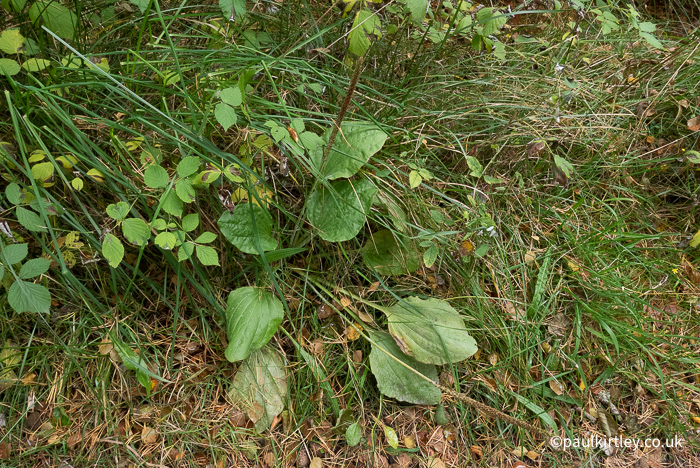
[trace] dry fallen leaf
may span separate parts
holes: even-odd
[[[555,379],[551,379],[549,382],[549,386],[556,395],[560,395],[564,394],[566,389],[565,389],[564,385],[563,385]]]
[[[700,130],[700,116],[696,116],[696,117],[689,119],[687,123],[687,126],[690,131],[696,131]]]
[[[426,464],[426,468],[446,468],[445,464],[444,463],[440,458],[436,457],[432,457],[427,460]]]
[[[483,455],[483,452],[481,448],[475,445],[470,446],[470,451],[473,457],[477,460],[481,459]]]
[[[405,447],[409,449],[412,449],[416,447],[416,437],[413,435],[409,435],[405,437],[403,442],[404,442]]]
[[[528,265],[530,265],[535,262],[536,258],[536,257],[535,253],[531,251],[527,251],[524,255],[524,262]]]
[[[311,461],[309,467],[310,468],[323,468],[323,463],[322,459],[318,457],[314,457]]]
[[[66,444],[70,450],[73,450],[82,439],[82,435],[80,433],[76,433],[69,436],[66,441]]]
[[[536,155],[543,150],[547,146],[546,141],[542,140],[535,140],[527,144],[526,149],[528,156],[532,157]]]
[[[528,451],[525,455],[533,461],[536,461],[540,454],[536,452],[532,451]]]
[[[362,325],[358,323],[356,323],[347,328],[346,335],[348,341],[354,341],[361,337],[360,333],[363,329]]]
[[[341,298],[340,302],[343,307],[349,307],[352,303],[351,299],[347,298],[348,297],[344,297],[342,298]]]
[[[148,426],[144,425],[141,434],[141,439],[144,444],[155,444],[158,440],[158,434],[156,430]]]
[[[512,450],[511,452],[514,456],[519,457],[519,458],[524,456],[528,451],[528,449],[524,447],[520,446]]]
[[[98,347],[98,352],[103,355],[105,355],[110,354],[110,353],[113,349],[113,345],[109,337],[105,336],[100,342],[100,344]]]

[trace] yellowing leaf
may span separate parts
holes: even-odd
[[[693,237],[690,242],[689,245],[693,248],[697,247],[700,243],[700,229]]]
[[[361,334],[359,333],[363,330],[363,326],[359,323],[355,323],[347,329],[347,337],[348,341],[354,341],[360,338]]]
[[[392,448],[397,449],[398,447],[398,437],[394,429],[390,427],[385,425],[384,428],[384,432],[387,442]]]

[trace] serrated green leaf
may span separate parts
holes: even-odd
[[[658,49],[662,49],[664,48],[662,43],[652,34],[647,32],[640,32],[640,37],[642,38],[648,43],[652,46]]]
[[[177,168],[177,173],[179,177],[184,178],[188,177],[193,174],[197,172],[200,166],[201,162],[200,157],[189,156],[184,158],[178,163]]]
[[[28,244],[26,243],[5,245],[0,244],[0,262],[8,266],[21,262],[28,254]]]
[[[236,20],[245,16],[247,12],[246,9],[246,4],[245,0],[219,0],[219,6],[223,14],[225,19],[232,21]]]
[[[44,286],[28,282],[18,279],[10,286],[7,297],[9,305],[18,313],[26,312],[41,313],[49,313],[51,299],[49,291]]]
[[[197,257],[202,265],[209,266],[219,266],[218,254],[215,249],[209,246],[202,245],[198,245],[196,248]]]
[[[107,233],[104,238],[102,245],[102,254],[108,261],[109,265],[113,268],[117,268],[124,256],[124,248],[120,240],[115,236],[109,233]]]
[[[107,206],[106,211],[107,215],[114,219],[118,221],[122,221],[129,214],[130,206],[125,202],[119,202],[116,204],[111,204]]]
[[[37,0],[29,9],[29,16],[34,24],[40,17],[43,21],[44,25],[63,39],[72,40],[75,34],[76,28],[78,24],[78,18],[76,14],[56,1]]]
[[[423,257],[425,265],[428,268],[432,267],[437,258],[439,251],[439,249],[432,241],[430,247],[424,253]]]
[[[237,207],[233,214],[227,211],[222,214],[217,223],[221,232],[228,241],[245,253],[254,254],[259,254],[258,243],[263,252],[273,250],[277,247],[278,243],[272,236],[272,229],[273,225],[272,218],[268,212],[263,208],[253,203],[245,203]]]
[[[44,223],[39,215],[33,211],[18,206],[16,209],[16,216],[19,223],[26,229],[30,231],[37,232],[41,232],[46,230]]]
[[[444,300],[432,298],[425,300],[415,297],[407,297],[393,306],[384,310],[388,320],[389,331],[403,352],[423,363],[441,365],[461,362],[474,354],[478,349],[475,341],[469,334],[459,313]]]
[[[225,103],[220,103],[215,106],[214,114],[218,123],[223,127],[224,131],[227,131],[229,128],[237,123],[237,114],[234,108]]]
[[[434,365],[421,363],[401,352],[395,341],[387,332],[376,332],[370,334],[372,348],[369,359],[371,370],[377,381],[377,385],[381,393],[387,396],[407,403],[432,405],[440,402],[442,395],[440,390],[433,384],[417,375],[414,370],[426,377],[433,382],[438,382],[437,370]]]
[[[22,279],[30,279],[38,276],[46,272],[51,264],[51,260],[44,258],[34,258],[36,259],[31,259],[24,263],[21,268],[18,276]]]
[[[203,233],[200,236],[195,239],[195,243],[200,244],[205,244],[210,243],[216,240],[217,236],[216,234],[212,232],[207,231]]]
[[[171,215],[179,217],[182,215],[183,209],[183,202],[173,190],[169,190],[161,196],[160,201],[160,205],[162,210]]]
[[[391,231],[387,230],[382,230],[370,236],[361,250],[364,262],[369,268],[374,268],[380,275],[400,275],[413,272],[417,270],[419,265],[419,259],[416,249],[411,246],[408,240],[404,241],[410,245],[408,249],[401,245]]]
[[[428,6],[428,0],[406,0],[406,7],[409,11],[411,16],[412,21],[417,24],[421,23],[425,18],[427,12]]]
[[[17,54],[24,53],[25,39],[17,28],[12,28],[3,31],[0,35],[0,50],[5,53],[13,55]]]
[[[227,334],[229,343],[225,353],[226,357],[230,362],[234,362],[245,359],[254,351],[265,345],[275,333],[284,316],[283,304],[271,293],[261,288],[243,287],[235,290],[229,295],[225,312]]]
[[[342,180],[331,183],[330,188],[321,186],[311,193],[307,200],[307,216],[310,223],[320,231],[319,235],[325,240],[332,242],[341,242],[351,239],[357,235],[366,221],[366,213],[368,213],[377,189],[372,183],[364,179],[359,181],[352,181]]]
[[[242,104],[242,95],[241,91],[239,87],[230,87],[221,91],[220,96],[221,100],[225,103],[229,105],[234,107],[238,106]]]
[[[144,173],[144,183],[150,188],[159,188],[166,187],[170,181],[167,171],[162,167],[158,165],[152,165],[147,167]]]
[[[311,153],[313,152],[323,144],[324,142],[323,138],[310,131],[305,131],[298,134],[301,145],[305,148]]]
[[[287,377],[283,357],[270,346],[266,346],[250,354],[245,361],[241,363],[233,380],[232,387],[228,394],[234,404],[243,409],[246,414],[254,424],[257,432],[262,432],[270,427],[275,417],[282,412],[287,396]]]
[[[189,179],[178,179],[175,185],[175,191],[178,197],[185,203],[193,203],[196,199],[196,192]]]
[[[323,153],[331,134],[331,128],[325,132],[322,139],[324,146],[317,146],[315,150],[310,151],[312,165],[329,180],[351,177],[356,174],[367,161],[382,148],[387,138],[387,134],[378,127],[373,124],[365,122],[349,122],[341,124],[341,130],[336,139],[332,150],[329,154],[327,160],[323,164]]]
[[[186,232],[190,232],[196,229],[199,225],[199,213],[193,213],[188,215],[187,215],[182,218],[182,229]]]
[[[151,233],[147,223],[143,220],[139,218],[130,218],[124,220],[122,223],[122,231],[125,238],[131,243],[138,246],[144,246],[150,238]]]
[[[5,190],[5,194],[9,201],[14,205],[20,204],[21,200],[21,190],[18,184],[14,183],[9,183]]]
[[[176,246],[177,242],[177,238],[173,233],[169,232],[161,232],[155,237],[154,242],[157,246],[166,250],[172,250]]]
[[[180,247],[178,251],[178,261],[182,262],[182,261],[190,259],[194,255],[195,244],[191,242],[184,242]]]

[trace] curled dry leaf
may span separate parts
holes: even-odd
[[[103,355],[107,355],[110,354],[113,349],[114,348],[110,339],[107,335],[100,341],[100,345],[98,347],[98,352]]]
[[[563,385],[555,379],[551,379],[549,382],[549,385],[551,389],[556,395],[560,395],[564,394],[566,389],[565,389],[564,385]]]

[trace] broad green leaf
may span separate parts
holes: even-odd
[[[308,131],[303,132],[299,133],[299,138],[301,145],[305,148],[312,154],[318,147],[324,143],[323,138],[312,132]]]
[[[35,72],[40,71],[45,69],[51,65],[51,61],[44,59],[32,58],[27,60],[22,64],[22,68],[29,72]]]
[[[483,8],[477,12],[477,21],[483,24],[481,34],[484,37],[492,35],[498,31],[501,27],[507,23],[508,17],[499,11],[491,7]]]
[[[272,218],[268,212],[264,208],[252,203],[246,203],[236,207],[234,214],[227,211],[222,214],[217,223],[221,231],[225,238],[240,250],[249,254],[259,254],[258,243],[263,252],[273,250],[277,247],[278,243],[271,235],[273,225]]]
[[[9,201],[14,205],[20,204],[21,200],[21,190],[18,184],[14,183],[9,183],[5,190],[5,194]]]
[[[160,205],[162,210],[171,215],[179,217],[182,215],[183,207],[183,202],[173,190],[169,190],[162,195],[160,199]]]
[[[221,100],[225,103],[231,106],[235,107],[241,105],[242,101],[242,95],[241,91],[239,87],[230,87],[221,91],[220,96]]]
[[[0,50],[5,53],[13,55],[17,54],[24,53],[25,39],[17,28],[11,28],[3,31],[0,35]]]
[[[60,37],[69,40],[73,39],[78,22],[78,18],[76,14],[56,1],[50,1],[40,0],[33,3],[29,10],[29,16],[34,24],[40,17],[43,21],[44,25]]]
[[[267,344],[284,318],[284,312],[282,304],[272,293],[262,288],[244,287],[232,291],[229,295],[225,312],[227,336],[229,343],[224,355],[229,361],[234,362],[245,359],[254,351]]]
[[[186,242],[181,245],[178,251],[178,261],[182,262],[189,259],[193,257],[195,246],[195,244],[191,242]]]
[[[390,446],[394,449],[398,449],[398,442],[399,444],[398,436],[394,429],[389,426],[385,425],[384,426],[384,433],[387,441]]]
[[[18,222],[26,229],[30,231],[37,232],[45,231],[46,229],[44,223],[39,215],[33,211],[26,209],[22,207],[16,207],[16,214]]]
[[[106,211],[107,215],[114,219],[118,221],[124,220],[129,213],[130,207],[126,202],[119,202],[116,204],[111,204],[107,206]]]
[[[140,246],[144,246],[150,237],[151,233],[147,223],[143,220],[139,218],[130,218],[124,220],[122,223],[122,231],[125,238],[131,243]]]
[[[417,187],[422,183],[423,179],[419,171],[413,170],[409,173],[409,185],[411,189],[415,189]]]
[[[5,245],[0,244],[0,262],[8,266],[21,262],[28,254],[28,244],[26,243]]]
[[[209,246],[202,245],[198,245],[196,248],[197,257],[202,265],[209,266],[219,266],[218,254],[215,249]]]
[[[401,352],[395,341],[388,333],[382,332],[370,333],[372,345],[369,361],[371,370],[377,381],[378,387],[381,393],[387,396],[407,403],[433,405],[440,402],[442,395],[440,390],[434,385],[416,374],[414,370],[436,383],[438,380],[437,371],[434,365],[421,363]]]
[[[178,179],[175,185],[175,191],[178,197],[185,203],[191,203],[196,200],[195,196],[196,192],[189,179]]]
[[[348,37],[349,43],[349,51],[359,56],[363,56],[366,52],[371,44],[370,35],[376,37],[377,39],[381,38],[381,22],[378,16],[374,13],[368,10],[362,9],[357,12],[351,29]]]
[[[223,128],[226,132],[229,128],[237,123],[237,114],[234,108],[223,102],[216,105],[214,113],[216,120]]]
[[[351,182],[346,180],[336,181],[330,184],[330,187],[320,186],[309,195],[306,208],[309,222],[320,231],[319,235],[322,239],[332,242],[342,242],[353,238],[358,234],[366,220],[366,213],[368,213],[377,189],[369,180],[363,180]]]
[[[144,183],[150,188],[161,188],[167,186],[169,182],[169,177],[167,171],[162,167],[158,165],[152,165],[147,167],[144,173]]]
[[[216,240],[217,236],[216,234],[212,232],[207,231],[203,233],[200,236],[195,239],[195,243],[200,244],[205,244],[210,243]]]
[[[656,26],[654,23],[648,22],[642,22],[637,26],[639,26],[639,30],[644,32],[651,33],[655,32],[656,30]]]
[[[287,395],[287,377],[283,357],[269,345],[259,350],[255,351],[245,360],[239,366],[228,395],[234,403],[245,412],[250,419],[254,422],[256,431],[260,433],[270,428],[274,418],[282,412]]]
[[[43,313],[49,313],[51,299],[49,291],[44,286],[28,282],[18,279],[10,286],[7,297],[9,305],[18,313],[26,312]]]
[[[193,213],[188,215],[187,215],[182,218],[182,229],[186,232],[190,232],[197,228],[199,224],[199,213]]]
[[[360,424],[356,422],[347,427],[345,434],[347,445],[351,447],[358,445],[360,443],[362,434],[361,428]]]
[[[327,160],[323,164],[323,154],[325,146],[328,142],[332,129],[327,130],[323,136],[323,146],[317,146],[315,150],[310,151],[312,165],[329,180],[351,177],[356,174],[367,161],[382,148],[387,138],[387,134],[377,126],[366,122],[348,122],[341,124],[341,131],[338,132],[333,148],[329,154]]]
[[[483,173],[483,167],[479,161],[475,157],[471,156],[466,157],[467,164],[470,170],[470,175],[476,177],[481,177]]]
[[[188,177],[193,174],[197,172],[200,166],[201,162],[200,157],[189,156],[184,158],[178,163],[177,168],[177,173],[179,177],[183,178]]]
[[[154,242],[157,246],[166,250],[172,250],[176,246],[177,242],[177,238],[173,233],[169,232],[161,232],[155,237]]]
[[[77,177],[71,181],[71,186],[77,191],[81,191],[84,185],[84,183],[82,179]]]
[[[36,164],[31,167],[31,171],[33,179],[41,181],[50,178],[54,173],[55,168],[51,162],[46,162],[42,163]]]
[[[389,331],[403,352],[424,363],[441,365],[455,363],[462,361],[473,355],[477,350],[476,341],[468,334],[461,315],[445,301],[433,298],[425,300],[415,297],[408,297],[384,311],[388,318]]]
[[[30,279],[38,276],[44,273],[48,270],[51,263],[51,260],[44,258],[34,258],[36,259],[31,259],[24,263],[21,268],[18,276],[22,279]]]
[[[0,76],[4,76],[5,73],[10,76],[16,75],[21,71],[21,67],[15,60],[4,58],[0,58]]]
[[[102,255],[108,260],[109,264],[112,268],[117,268],[124,256],[124,248],[120,240],[115,236],[109,233],[107,233],[104,238],[102,245]]]
[[[409,11],[411,15],[411,20],[417,24],[422,22],[425,18],[427,12],[428,6],[428,0],[406,0],[406,6]]]
[[[414,246],[409,246],[408,250],[398,243],[391,231],[387,230],[382,230],[370,236],[362,249],[363,259],[366,265],[370,268],[376,269],[379,274],[384,275],[400,275],[416,271],[419,265],[419,261],[417,252]]]
[[[642,31],[639,33],[641,38],[642,38],[648,43],[652,46],[658,49],[662,49],[664,48],[662,43],[652,34],[648,32],[644,32]]]

